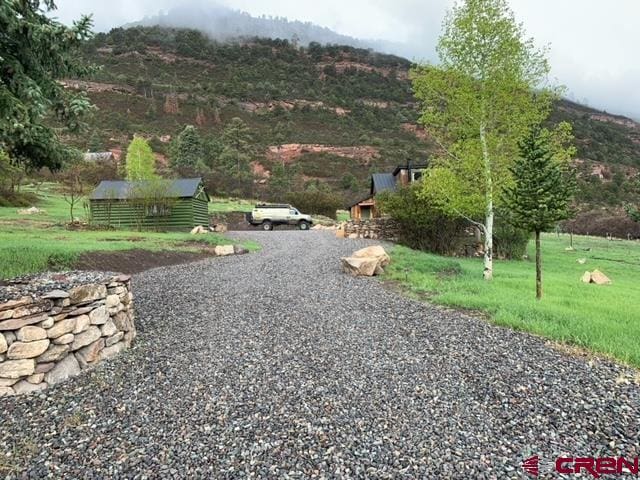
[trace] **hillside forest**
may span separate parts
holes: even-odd
[[[199,31],[159,27],[131,27],[98,34],[83,45],[84,60],[98,67],[87,79],[64,78],[65,88],[85,91],[96,107],[85,133],[66,136],[63,140],[83,152],[111,151],[121,161],[134,133],[147,139],[156,157],[158,170],[165,175],[202,175],[212,195],[279,200],[290,191],[320,191],[332,194],[344,206],[367,194],[371,173],[389,171],[399,164],[427,162],[435,147],[428,132],[418,125],[419,112],[412,92],[410,76],[411,62],[400,57],[348,46],[309,44],[305,47],[287,40],[248,38],[226,42],[213,41]],[[640,124],[628,119],[564,100],[558,101],[548,122],[568,121],[572,124],[577,150],[579,215],[624,219],[624,202],[637,202],[639,195],[640,147]],[[179,161],[180,139],[187,128],[191,150],[201,159],[196,162]],[[99,172],[102,177],[118,177],[124,175],[121,166]]]

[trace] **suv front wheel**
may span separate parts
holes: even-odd
[[[266,231],[270,231],[273,230],[273,224],[269,221],[264,221],[262,224],[262,229]]]
[[[306,221],[300,221],[299,224],[299,229],[302,230],[309,230],[310,227],[308,222]]]

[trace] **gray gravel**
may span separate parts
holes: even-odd
[[[7,279],[0,278],[0,303],[26,296],[36,297],[54,290],[68,290],[76,286],[89,283],[100,283],[107,282],[118,273],[110,272],[82,271],[65,271],[61,272],[44,272],[39,274],[29,275]]]
[[[535,337],[490,325],[485,321],[413,301],[386,290],[377,279],[353,279],[339,272],[338,258],[367,243],[363,241],[338,240],[326,232],[274,232],[237,232],[236,237],[256,239],[265,247],[260,253],[153,270],[133,277],[139,332],[136,348],[87,374],[32,397],[0,398],[0,466],[9,477],[43,478],[522,478],[519,462],[533,452],[548,460],[564,452],[576,455],[637,455],[639,446],[640,388],[621,379],[632,372],[608,362],[590,361],[560,353]]]

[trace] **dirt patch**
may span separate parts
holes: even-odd
[[[100,271],[113,271],[128,274],[138,273],[153,268],[195,262],[209,257],[214,256],[213,249],[196,252],[170,251],[151,251],[140,249],[129,250],[110,252],[90,252],[82,254],[74,266],[74,268],[81,270]]]
[[[283,144],[285,145],[273,146],[268,147],[267,157],[274,161],[283,161],[286,163],[291,163],[304,154],[313,153],[325,153],[347,158],[361,161],[367,164],[373,159],[379,157],[379,150],[375,147],[366,145],[360,146],[345,146],[341,147],[316,144]]]

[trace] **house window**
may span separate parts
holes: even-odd
[[[413,170],[411,173],[411,181],[414,182],[415,182],[421,179],[423,175],[424,170]]]
[[[153,204],[146,207],[146,217],[166,217],[171,215],[171,208],[166,205]]]

